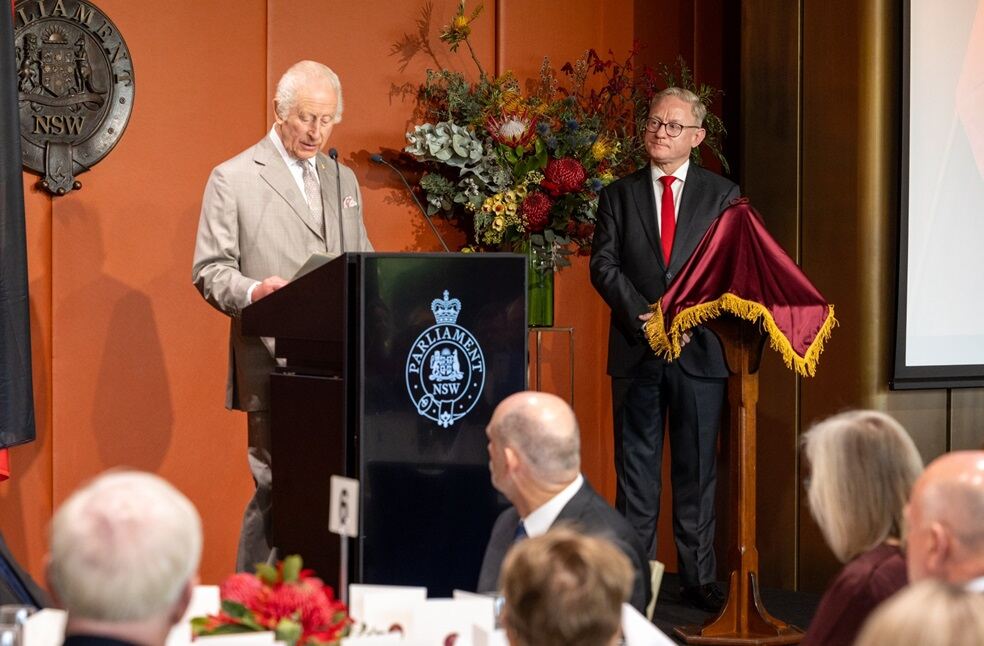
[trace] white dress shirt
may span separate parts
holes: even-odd
[[[658,178],[668,175],[655,165],[651,163],[651,175],[655,199],[656,211],[656,225],[661,237],[662,233],[661,228],[662,208],[662,195],[664,188]],[[672,175],[677,179],[671,186],[675,210],[674,217],[675,221],[678,221],[680,199],[689,169],[690,161],[686,160]]]

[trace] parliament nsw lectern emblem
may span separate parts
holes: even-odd
[[[450,297],[446,289],[442,299],[433,299],[431,307],[436,323],[422,332],[414,342],[408,355],[405,372],[408,393],[419,414],[438,423],[441,427],[448,428],[471,411],[477,402],[484,386],[485,378],[485,359],[479,343],[469,331],[456,323],[462,307],[460,299]]]
[[[80,0],[17,0],[14,7],[16,64],[23,166],[44,176],[39,184],[51,193],[62,195],[82,185],[74,176],[89,169],[109,153],[123,134],[130,117],[134,92],[133,68],[128,49],[119,31],[109,18],[91,3]]]

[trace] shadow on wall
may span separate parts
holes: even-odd
[[[58,215],[66,235],[54,243],[71,247],[71,253],[58,253],[55,259],[71,257],[72,267],[54,267],[69,289],[58,290],[69,295],[58,303],[55,318],[67,327],[53,331],[62,353],[52,359],[64,389],[80,389],[79,393],[55,396],[84,403],[92,401],[89,428],[77,426],[82,420],[70,421],[65,428],[67,433],[91,436],[96,445],[100,462],[91,472],[78,474],[85,478],[110,467],[122,465],[154,472],[159,470],[171,440],[173,423],[172,403],[161,344],[150,297],[104,272],[105,257],[100,214],[77,203],[66,203]]]

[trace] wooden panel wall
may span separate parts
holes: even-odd
[[[206,519],[202,580],[213,583],[232,569],[240,516],[252,486],[246,467],[245,416],[223,409],[228,319],[204,304],[189,281],[202,190],[211,168],[259,140],[271,126],[273,85],[288,65],[302,58],[322,59],[339,73],[345,90],[346,112],[331,141],[362,181],[368,232],[379,251],[432,250],[438,249],[395,178],[370,162],[369,155],[380,150],[393,155],[405,144],[403,133],[411,123],[412,101],[393,91],[406,82],[418,83],[433,62],[418,56],[403,71],[390,46],[413,31],[424,2],[326,2],[322,0],[197,0],[154,5],[116,0],[96,0],[122,31],[133,57],[137,89],[133,114],[126,134],[113,153],[81,178],[83,189],[56,200],[32,188],[37,177],[25,173],[38,442],[12,450],[13,480],[0,485],[2,529],[14,551],[39,578],[51,510],[84,480],[110,467],[129,466],[161,473],[191,497]],[[696,70],[719,75],[724,66],[717,35],[725,30],[721,0],[617,0],[609,3],[500,0],[485,3],[485,15],[474,24],[476,53],[487,70],[512,68],[521,78],[534,77],[545,54],[559,64],[590,48],[624,57],[635,39],[644,42],[647,62],[670,61],[680,52]],[[588,283],[586,258],[557,277],[557,324],[576,327],[576,408],[584,430],[584,472],[603,492],[614,494],[609,384],[604,372],[608,311]],[[471,71],[466,54],[447,55],[436,34],[454,12],[456,0],[434,0],[431,32],[440,65]],[[714,28],[697,35],[701,20]]]

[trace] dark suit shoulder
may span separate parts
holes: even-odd
[[[558,515],[554,525],[568,523],[582,532],[609,540],[629,558],[635,573],[635,577],[630,604],[641,612],[645,612],[645,608],[651,595],[649,562],[639,537],[625,518],[607,503],[585,480],[581,488]]]
[[[613,194],[619,194],[630,189],[640,182],[644,182],[649,181],[650,176],[650,169],[647,164],[641,168],[613,182],[601,190],[602,193],[606,193],[610,196]]]
[[[715,192],[730,193],[733,189],[737,189],[738,185],[730,179],[692,163],[688,170],[688,174],[697,176]]]

